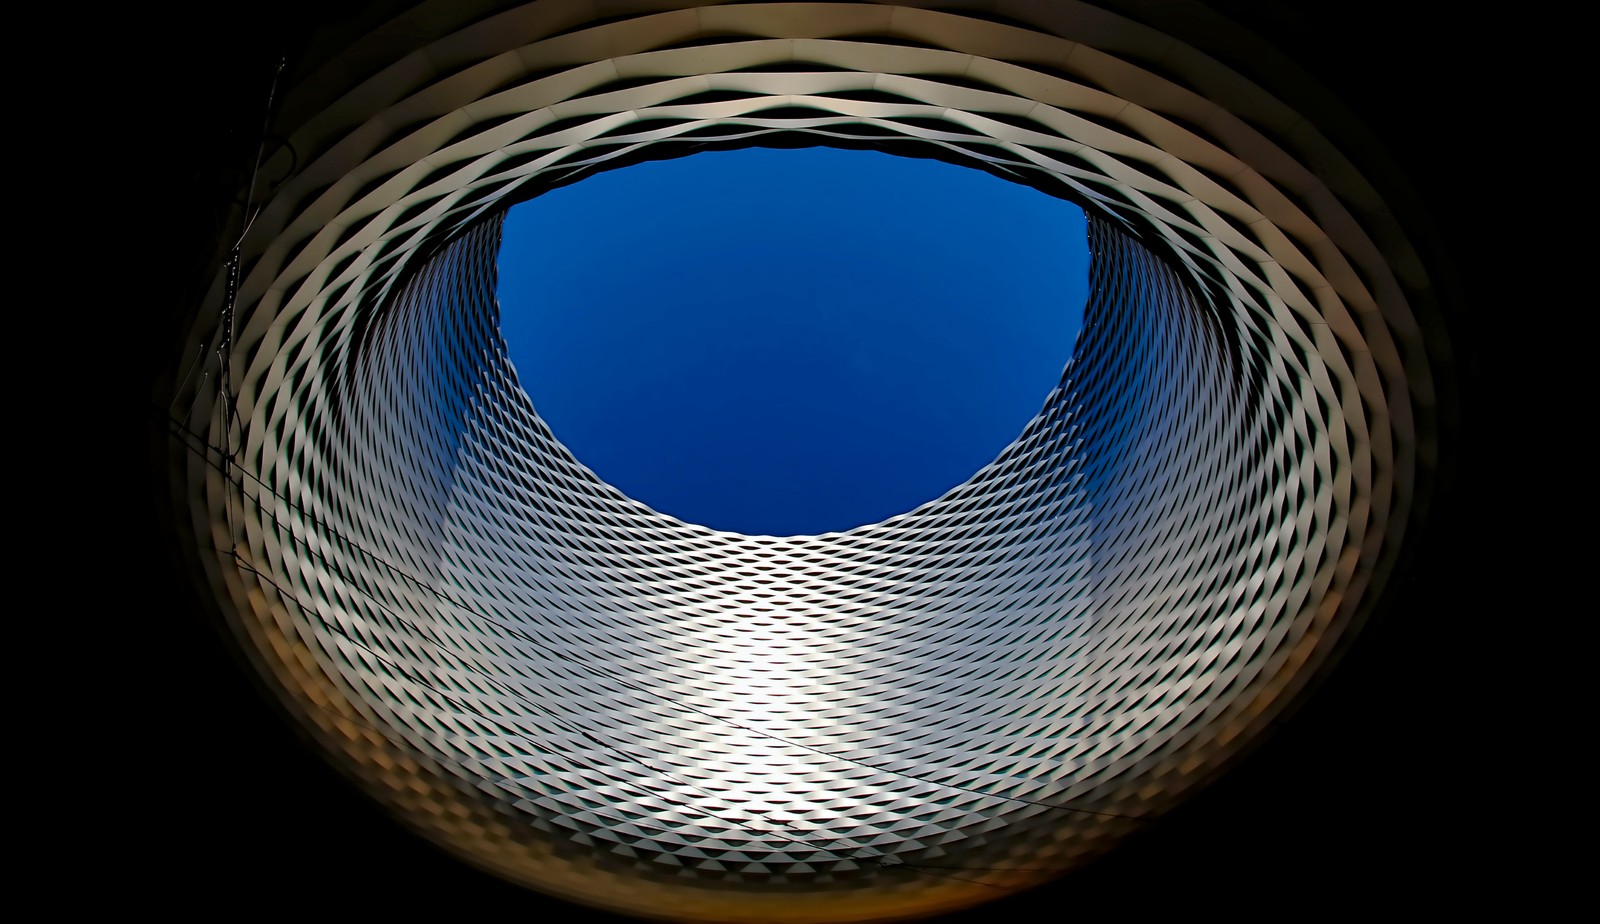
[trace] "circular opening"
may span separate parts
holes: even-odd
[[[546,194],[509,210],[499,260],[500,325],[520,383],[555,436],[599,476],[638,501],[685,521],[749,535],[814,535],[880,521],[928,502],[966,480],[1016,438],[1059,380],[1077,335],[1088,290],[1085,216],[1072,204],[971,169],[872,152],[814,149],[711,152],[609,172]]]

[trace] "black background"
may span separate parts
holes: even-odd
[[[1511,831],[1520,815],[1504,792],[1506,755],[1488,746],[1501,727],[1506,692],[1504,614],[1519,611],[1506,594],[1508,506],[1485,488],[1505,478],[1491,374],[1503,342],[1497,327],[1498,215],[1490,183],[1502,167],[1483,138],[1506,93],[1504,75],[1484,60],[1495,29],[1488,23],[1397,18],[1386,4],[1362,1],[1339,4],[1214,2],[1315,79],[1296,74],[1271,52],[1242,51],[1258,79],[1316,112],[1379,183],[1430,267],[1449,326],[1456,393],[1447,396],[1438,493],[1380,610],[1338,670],[1272,738],[1220,782],[1105,859],[1039,889],[940,921],[1064,920],[1081,914],[1234,913],[1257,916],[1398,906],[1420,912],[1467,909],[1499,895],[1522,847]],[[160,510],[153,497],[134,520],[123,581],[142,599],[166,603],[131,629],[124,692],[122,749],[135,763],[118,815],[91,821],[86,838],[111,846],[83,852],[86,884],[106,861],[131,874],[124,897],[132,904],[225,913],[521,914],[548,921],[621,921],[511,886],[450,859],[392,822],[311,752],[257,689],[164,554]],[[270,74],[278,53],[298,47],[304,4],[233,6],[202,23],[153,12],[149,57],[130,79],[147,87],[143,105],[156,119],[139,206],[169,227],[144,261],[143,373],[160,368],[177,319],[194,304],[216,226],[213,218],[253,148]],[[317,4],[318,15],[338,19],[361,5]],[[1183,15],[1189,4],[1150,4],[1161,15]],[[147,439],[143,469],[160,456],[157,436]],[[161,432],[158,408],[144,416]]]

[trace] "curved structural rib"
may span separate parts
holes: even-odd
[[[364,36],[283,98],[277,186],[198,313],[183,365],[211,365],[182,384],[174,483],[191,561],[263,674],[332,760],[415,829],[470,862],[548,892],[634,914],[707,921],[865,920],[933,913],[1025,887],[1099,853],[1170,808],[1244,750],[1322,669],[1375,603],[1427,478],[1417,453],[1432,440],[1432,374],[1411,304],[1415,257],[1371,202],[1371,192],[1336,151],[1266,92],[1169,36],[1088,4],[672,3],[418,4]],[[719,533],[656,513],[600,481],[554,439],[516,383],[497,331],[493,273],[501,213],[516,200],[634,161],[750,144],[862,146],[967,164],[1081,203],[1090,214],[1093,292],[1076,352],[1037,416],[995,461],[938,500],[885,522],[825,536],[776,538]]]

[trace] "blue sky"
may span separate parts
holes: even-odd
[[[520,382],[555,435],[588,467],[635,499],[686,521],[747,534],[792,535],[844,530],[906,512],[963,482],[1017,436],[1059,378],[1079,329],[1087,290],[1085,220],[1080,208],[968,168],[871,152],[815,149],[709,152],[615,170],[545,194],[509,211],[499,262],[502,327]]]

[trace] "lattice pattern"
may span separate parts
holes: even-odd
[[[1276,716],[1360,616],[1402,530],[1415,443],[1408,376],[1394,341],[1407,313],[1385,259],[1317,175],[1219,102],[1132,63],[1145,56],[1196,69],[1263,125],[1279,114],[1266,94],[1177,54],[1151,31],[1078,4],[1018,4],[1006,20],[877,4],[614,5],[590,26],[586,4],[542,3],[494,10],[432,2],[429,25],[375,31],[342,59],[381,62],[356,79],[325,73],[290,96],[302,168],[261,212],[246,240],[224,399],[193,393],[216,453],[183,469],[199,564],[273,683],[335,758],[418,829],[478,864],[549,891],[637,913],[715,920],[849,920],[952,908],[1027,885],[1105,849],[1203,782]],[[828,143],[944,157],[1075,199],[1090,212],[1094,288],[1075,355],[1038,415],[994,462],[938,500],[879,524],[816,537],[751,537],[707,530],[654,512],[600,481],[554,439],[514,380],[496,329],[493,270],[502,210],[522,197],[637,159],[755,143]]]

